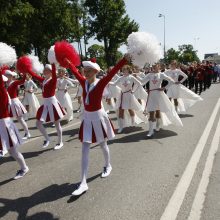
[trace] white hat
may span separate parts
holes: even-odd
[[[89,61],[83,61],[82,63],[84,68],[85,67],[89,67],[98,71],[102,70],[101,69],[100,66],[96,63]]]
[[[50,69],[48,70],[52,71],[52,66],[50,64],[46,64],[45,67],[45,69]]]
[[[6,76],[2,75],[3,80],[4,82],[8,81],[8,78]]]
[[[5,72],[6,75],[17,76],[17,73],[13,71],[7,70]]]

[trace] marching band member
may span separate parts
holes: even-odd
[[[73,83],[66,77],[65,76],[66,72],[65,68],[59,68],[58,71],[59,77],[57,80],[57,86],[58,92],[57,90],[56,96],[61,105],[61,106],[65,108],[67,112],[67,117],[69,122],[73,120],[73,107],[71,98],[68,92],[68,88],[70,87],[74,87]]]
[[[35,94],[33,93],[37,92],[38,88],[36,84],[33,82],[32,77],[30,74],[26,74],[26,80],[24,84],[24,97],[22,101],[22,102],[25,107],[27,111],[26,115],[25,113],[25,118],[27,121],[28,117],[33,116],[35,117],[38,109],[40,106],[39,102]]]
[[[168,87],[167,94],[170,100],[174,99],[174,103],[176,111],[183,112],[185,112],[187,108],[191,107],[193,105],[198,101],[201,101],[202,99],[201,97],[190,90],[180,83],[183,83],[188,77],[186,74],[179,69],[177,69],[177,64],[174,60],[174,62],[172,62],[170,66],[171,68],[164,73],[175,81],[175,84],[173,84]],[[182,77],[182,78],[179,82],[179,78]]]
[[[27,113],[27,111],[21,102],[18,97],[18,88],[19,86],[24,84],[26,78],[26,74],[24,74],[21,80],[14,80],[14,77],[18,74],[14,72],[9,70],[6,70],[5,73],[8,79],[7,84],[7,90],[11,100],[10,107],[10,113],[11,117],[15,117],[22,126],[25,132],[25,134],[23,138],[25,140],[31,137],[27,124],[24,119],[23,116],[23,115]]]
[[[24,177],[22,176],[26,175],[29,170],[28,166],[27,166],[23,156],[18,150],[18,147],[22,144],[22,140],[19,133],[17,128],[13,122],[10,117],[9,106],[9,101],[10,97],[9,97],[4,85],[4,81],[7,81],[7,76],[6,78],[3,74],[2,76],[2,71],[0,71],[0,101],[1,105],[0,112],[0,151],[5,152],[3,151],[8,151],[11,156],[17,161],[20,167],[20,170],[18,170],[14,178],[14,179],[18,179]]]
[[[182,126],[182,123],[174,108],[174,107],[167,96],[164,92],[164,88],[161,88],[161,84],[163,80],[166,80],[171,83],[174,83],[174,80],[163,73],[160,72],[160,68],[159,64],[155,64],[152,68],[153,68],[153,72],[147,74],[143,80],[141,80],[141,81],[143,85],[149,82],[149,90],[148,97],[145,110],[149,113],[149,131],[147,135],[148,139],[149,138],[153,137],[154,133],[154,129],[156,126],[156,131],[160,131],[161,121],[164,126],[166,126],[172,123],[179,126]]]
[[[54,122],[57,132],[58,138],[58,142],[54,148],[55,150],[63,147],[62,134],[62,128],[60,124],[60,119],[62,119],[66,113],[64,109],[63,109],[55,96],[56,85],[57,83],[56,68],[54,64],[53,65],[47,64],[44,69],[43,73],[45,77],[42,77],[30,70],[29,69],[29,74],[34,78],[40,82],[41,82],[43,87],[42,86],[43,103],[38,110],[36,116],[37,120],[36,124],[38,128],[45,138],[45,140],[43,144],[43,148],[44,148],[48,147],[50,142],[49,137],[43,125],[44,122]]]
[[[103,92],[106,86],[112,78],[118,71],[122,66],[126,64],[128,58],[125,57],[103,78],[99,80],[96,78],[96,74],[100,71],[99,65],[90,61],[85,61],[83,62],[85,78],[81,75],[73,64],[68,60],[70,69],[80,83],[83,89],[83,101],[85,109],[82,116],[82,122],[79,133],[79,138],[82,143],[82,161],[81,165],[82,169],[82,173],[81,182],[78,188],[71,194],[75,195],[79,195],[88,190],[87,180],[88,162],[89,151],[91,143],[98,142],[102,148],[105,160],[105,165],[101,177],[107,177],[110,173],[112,169],[110,162],[110,155],[109,150],[106,139],[111,139],[115,136],[113,126],[109,119],[107,114],[104,110],[102,106],[102,100]]]
[[[127,65],[122,68],[123,76],[122,76],[116,80],[113,84],[117,86],[121,89],[121,95],[117,100],[116,105],[116,109],[119,109],[119,126],[118,133],[122,132],[124,127],[128,126],[129,124],[133,126],[136,122],[138,124],[142,122],[143,122],[135,113],[135,111],[143,111],[143,106],[139,103],[137,99],[134,95],[134,93],[139,87],[143,89],[143,88],[140,82],[135,77],[131,75],[132,71],[131,67]],[[129,118],[125,118],[125,111],[128,111],[130,115],[130,121]],[[130,123],[128,122],[131,121]]]

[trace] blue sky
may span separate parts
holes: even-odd
[[[187,44],[192,44],[198,51],[199,59],[203,59],[204,53],[209,53],[218,52],[220,55],[220,0],[171,0],[125,0],[126,7],[128,15],[140,25],[139,31],[143,31],[150,32],[156,35],[159,41],[163,44],[163,18],[158,17],[159,13],[164,14],[166,18],[166,49],[173,48],[177,49],[178,45]],[[126,50],[125,47],[121,47],[123,52]]]

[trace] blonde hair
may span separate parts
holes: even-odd
[[[126,69],[129,73],[130,75],[132,72],[132,67],[128,65],[126,65],[122,67],[122,71],[123,73]]]

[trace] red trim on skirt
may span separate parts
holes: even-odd
[[[79,133],[79,139],[82,143],[83,141],[83,124],[84,126],[83,120],[80,126]],[[96,143],[97,142],[95,132],[93,126],[92,127],[92,143]],[[105,131],[102,122],[101,124],[104,138],[107,138],[107,135]],[[110,119],[109,119],[111,126],[115,134],[115,130],[113,125]]]
[[[43,112],[44,105],[40,106],[40,107],[37,112],[36,117],[37,120],[40,120]],[[53,104],[53,112],[55,121],[59,120],[60,118],[56,109]],[[46,117],[46,122],[50,122],[51,121],[49,113],[49,109]],[[64,116],[66,114],[64,110],[60,104],[58,103],[59,106]]]

